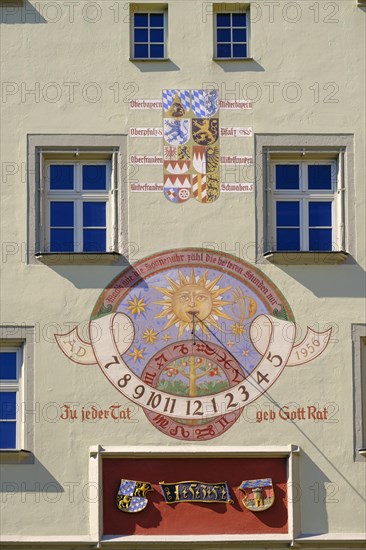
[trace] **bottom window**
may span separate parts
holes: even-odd
[[[0,449],[15,449],[20,448],[21,436],[21,428],[19,414],[21,399],[20,395],[21,391],[22,357],[22,353],[21,348],[6,349],[0,349]]]
[[[74,201],[50,201],[50,241],[49,246],[50,252],[71,252],[78,250],[85,252],[106,252],[107,248],[107,203],[104,201]]]
[[[315,201],[304,199],[300,201],[288,201],[276,200],[276,247],[277,251],[298,251],[306,249],[310,251],[331,251],[333,247],[333,226],[332,201]]]
[[[309,251],[332,251],[332,229],[333,225],[332,216],[332,203],[327,201],[321,202],[312,201],[308,203],[309,233],[308,239],[309,241]]]

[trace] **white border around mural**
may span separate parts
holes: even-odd
[[[146,535],[102,536],[103,528],[103,520],[102,499],[96,499],[89,503],[89,514],[90,533],[93,538],[97,536],[102,544],[109,542],[129,545],[133,542],[142,544],[147,543],[198,542],[261,542],[278,544],[280,542],[294,544],[294,539],[300,535],[300,514],[299,509],[300,503],[293,493],[295,485],[299,483],[299,475],[298,462],[300,451],[298,446],[292,444],[285,446],[250,446],[246,447],[218,446],[212,446],[204,448],[197,445],[165,446],[105,446],[97,445],[90,447],[89,472],[89,485],[98,487],[103,492],[102,479],[102,458],[198,458],[203,457],[228,458],[232,457],[249,458],[257,457],[266,458],[287,458],[288,515],[288,534],[242,535],[197,535],[191,536],[183,535]]]

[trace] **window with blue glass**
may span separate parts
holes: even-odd
[[[21,348],[1,348],[0,351],[0,450],[20,448],[21,441],[21,430],[19,414],[20,404],[21,378]]]
[[[308,203],[309,236],[309,250],[316,251],[328,251],[332,250],[332,229],[333,225],[332,220],[332,201],[316,201],[310,200]]]
[[[238,12],[230,13],[225,12],[223,13],[216,13],[216,48],[215,57],[221,59],[233,59],[248,58],[248,22],[247,14]]]
[[[84,201],[82,207],[83,205],[83,250],[86,252],[96,252],[106,250],[106,236],[107,232],[106,223],[106,202],[94,201],[92,202],[88,201]]]
[[[135,13],[133,17],[133,23],[132,58],[137,59],[162,59],[166,58],[166,12],[148,12],[146,13]]]
[[[276,203],[276,232],[277,250],[282,250],[293,251],[300,250],[300,205],[299,201],[282,201],[278,200]]]
[[[109,221],[110,163],[104,161],[97,163],[86,162],[68,163],[56,163],[50,162],[48,166],[47,211],[46,252],[58,253],[73,252],[91,252],[102,253],[109,250]]]
[[[327,252],[337,249],[338,237],[340,230],[340,222],[337,226],[337,208],[341,210],[338,197],[338,169],[336,160],[310,161],[287,161],[271,162],[272,182],[268,189],[272,198],[272,213],[271,217],[273,221],[272,242],[276,251],[310,251]]]

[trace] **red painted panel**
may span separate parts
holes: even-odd
[[[139,459],[107,458],[102,460],[103,468],[103,501],[104,535],[128,535],[132,534],[147,535],[244,534],[287,533],[286,458],[143,458]],[[182,503],[166,504],[159,486],[159,481],[176,482],[186,480],[196,480],[208,483],[227,481],[234,504]],[[276,500],[270,509],[257,513],[249,512],[242,503],[243,493],[238,488],[243,480],[263,478],[272,477]],[[154,491],[147,494],[149,502],[146,509],[138,513],[124,513],[117,508],[115,501],[121,478],[148,482],[153,485]]]

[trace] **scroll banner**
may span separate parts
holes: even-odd
[[[165,482],[159,482],[166,503],[173,504],[180,502],[202,502],[215,504],[218,503],[226,503],[231,504],[234,502],[231,498],[228,486],[226,482],[212,483],[206,483],[198,481],[184,481],[182,482],[167,483]]]
[[[76,363],[85,365],[98,364],[103,373],[116,388],[129,399],[145,409],[170,417],[185,419],[212,418],[237,410],[253,402],[264,393],[279,377],[286,366],[296,366],[313,360],[323,352],[329,341],[332,329],[318,333],[309,328],[303,342],[294,346],[296,331],[294,323],[263,314],[256,317],[250,327],[250,340],[263,357],[250,375],[227,391],[222,391],[213,395],[190,397],[174,395],[153,388],[140,379],[127,365],[123,357],[133,343],[135,332],[131,319],[123,313],[113,313],[89,322],[90,343],[87,343],[79,337],[77,328],[64,335],[55,335],[58,344],[65,355]],[[305,348],[306,358],[302,352]]]

